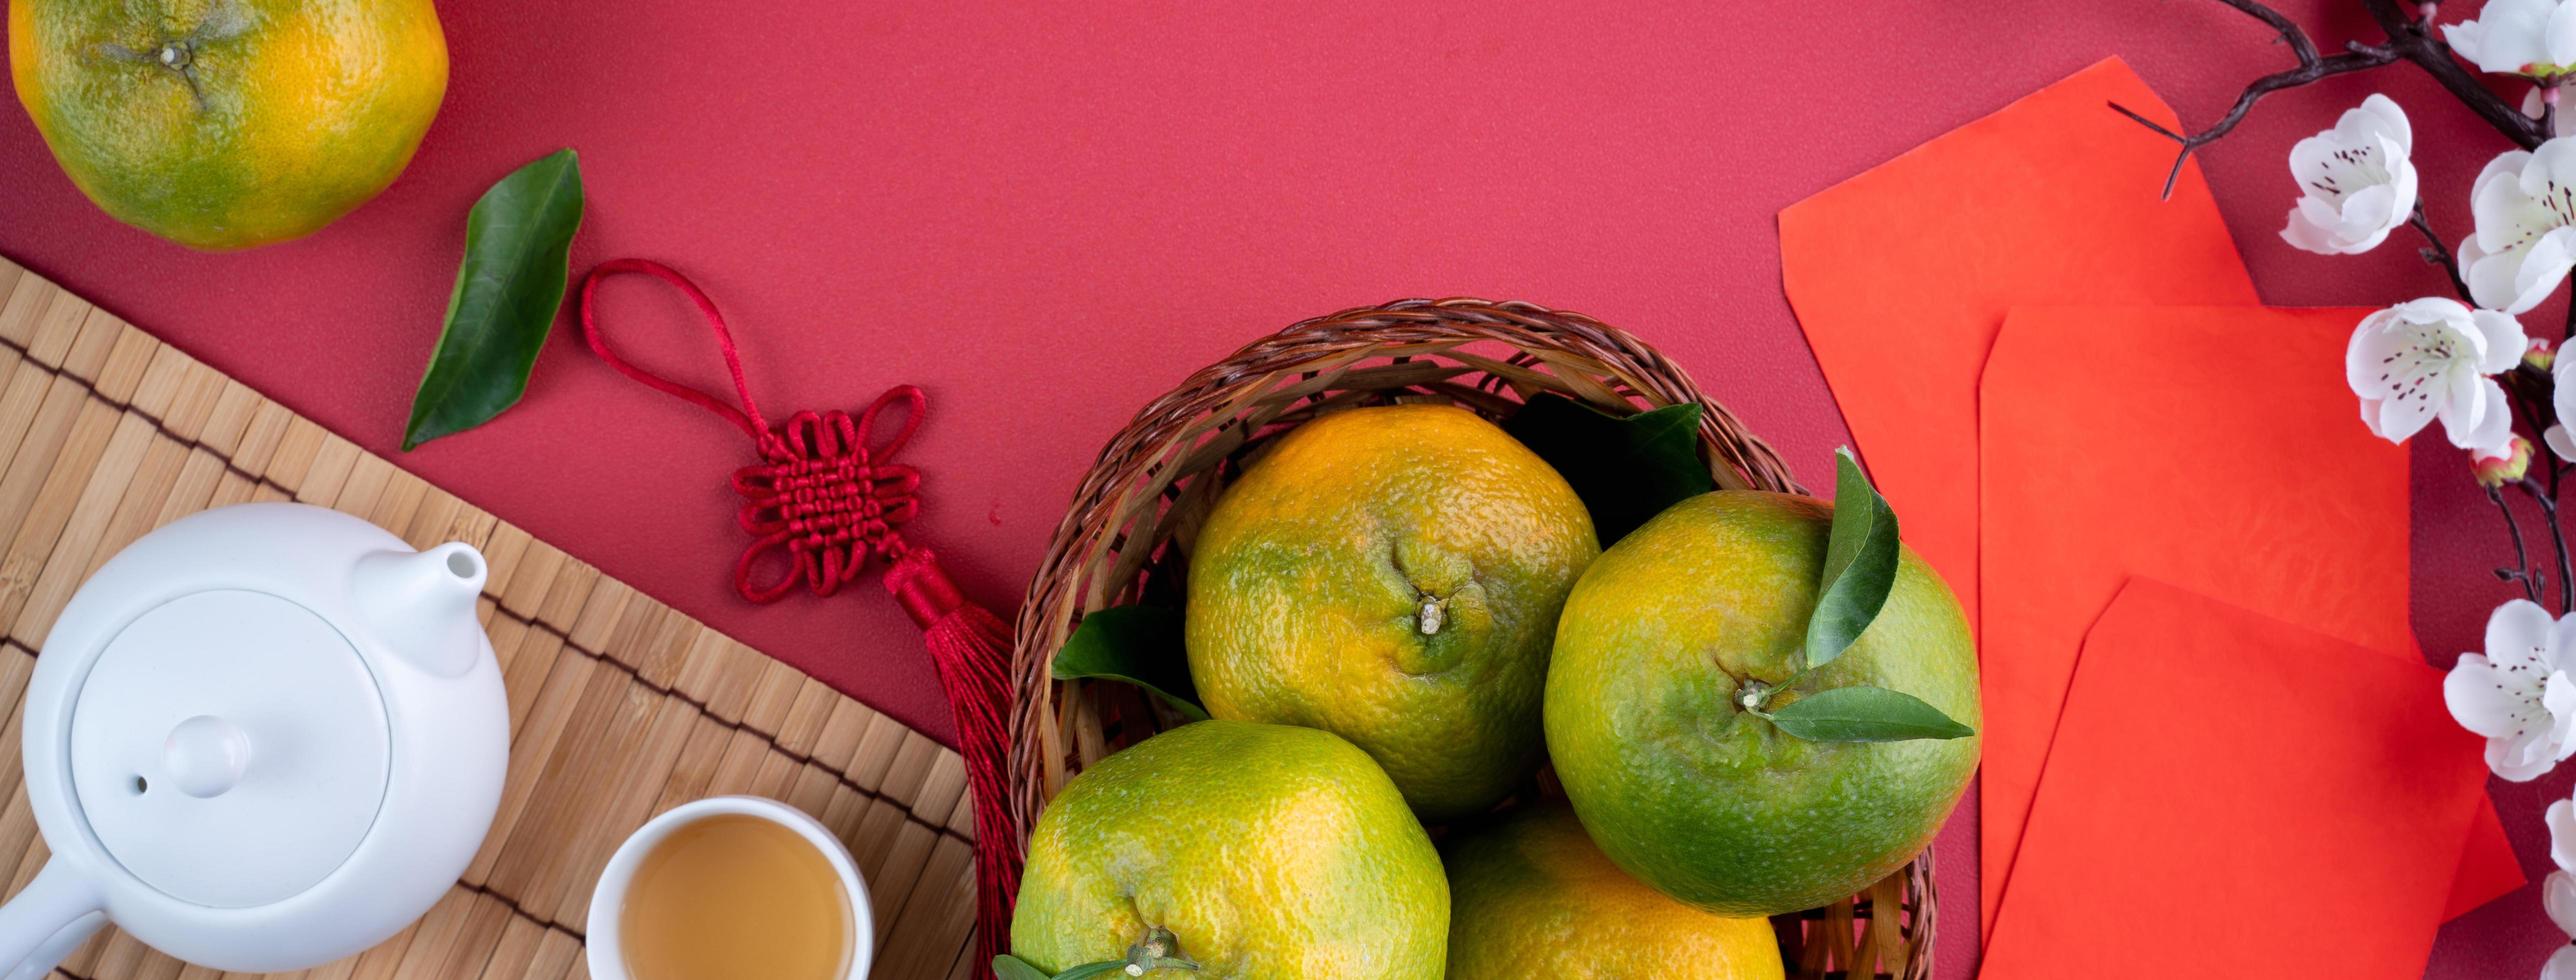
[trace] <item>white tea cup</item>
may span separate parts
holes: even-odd
[[[607,863],[593,892],[586,925],[587,966],[593,980],[630,980],[622,933],[623,910],[628,893],[646,857],[674,833],[698,821],[718,816],[737,815],[762,819],[792,831],[814,847],[838,877],[848,912],[849,950],[845,980],[865,978],[873,957],[874,927],[866,884],[846,847],[824,825],[805,812],[775,800],[753,796],[719,796],[689,802],[654,817],[625,840]]]

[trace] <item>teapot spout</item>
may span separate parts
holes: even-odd
[[[482,555],[469,544],[453,542],[419,552],[380,551],[360,558],[352,580],[357,601],[377,639],[399,655],[431,673],[449,677],[461,676],[473,667],[481,648],[481,628],[475,606],[489,571]]]

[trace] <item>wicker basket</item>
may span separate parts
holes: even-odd
[[[1012,840],[983,844],[1021,849],[1041,807],[1083,766],[1178,722],[1168,711],[1125,684],[1052,681],[1050,659],[1088,611],[1150,599],[1176,605],[1190,543],[1222,486],[1265,439],[1322,412],[1396,401],[1443,401],[1500,419],[1537,393],[1553,392],[1617,414],[1688,401],[1706,406],[1699,436],[1718,486],[1804,492],[1773,451],[1698,389],[1679,367],[1625,332],[1584,316],[1518,303],[1452,299],[1402,301],[1303,321],[1238,351],[1152,402],[1113,438],[1082,482],[1020,609],[1012,662],[1010,809],[1019,829]],[[1883,977],[1924,980],[1931,975],[1935,903],[1929,852],[1851,901],[1774,919],[1792,977]]]

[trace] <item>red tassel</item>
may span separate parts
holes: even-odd
[[[964,599],[927,549],[910,548],[897,557],[883,577],[884,584],[920,627],[954,717],[974,808],[979,889],[976,963],[987,963],[1004,950],[1022,863],[1017,822],[1008,805],[1008,723],[1002,708],[1011,702],[1007,676],[1012,632],[991,612]]]
[[[940,569],[931,551],[910,546],[896,530],[919,513],[919,473],[895,459],[924,419],[927,399],[918,387],[891,388],[855,418],[843,412],[799,412],[775,429],[757,407],[727,326],[711,300],[684,276],[655,262],[629,259],[605,262],[583,277],[580,318],[588,344],[609,366],[641,383],[706,409],[734,424],[754,440],[761,460],[737,471],[732,486],[746,498],[738,523],[756,537],[735,565],[735,587],[748,601],[769,603],[804,585],[817,596],[829,596],[879,555],[891,560],[883,582],[920,628],[957,726],[975,814],[979,890],[977,943],[979,971],[1004,947],[1023,858],[1016,820],[1009,808],[1007,707],[1012,700],[1007,677],[1012,633],[992,612],[967,601]],[[645,274],[679,288],[705,317],[734,384],[740,406],[626,363],[608,346],[596,312],[596,289],[606,277],[623,273]],[[786,570],[772,582],[756,581],[753,569],[766,558],[775,565],[783,555]],[[892,408],[902,419],[890,438],[875,442],[877,423]]]

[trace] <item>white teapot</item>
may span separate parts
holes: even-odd
[[[496,810],[507,766],[507,706],[498,666],[475,609],[488,569],[474,548],[457,542],[420,552],[367,521],[313,506],[264,502],[200,512],[147,534],[107,562],[70,600],[47,638],[27,688],[23,737],[28,796],[52,860],[0,910],[0,965],[11,979],[40,977],[108,920],[144,942],[181,959],[230,972],[301,970],[361,951],[400,931],[437,903],[478,851]]]

